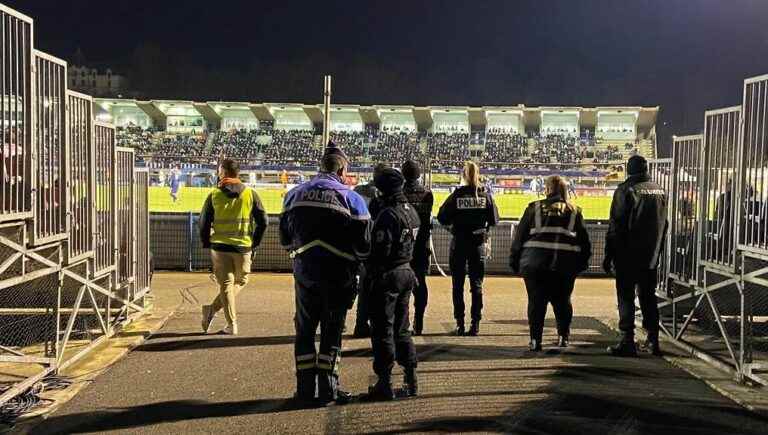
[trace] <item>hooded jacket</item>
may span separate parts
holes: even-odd
[[[211,231],[215,218],[215,211],[212,199],[212,194],[208,195],[201,212],[199,224],[200,233],[200,239],[204,248],[222,252],[234,252],[245,253],[250,252],[260,244],[268,224],[268,219],[264,208],[258,195],[253,190],[252,194],[253,204],[250,215],[253,221],[252,246],[248,247],[211,243]],[[248,187],[241,183],[225,183],[217,188],[229,198],[238,198]]]
[[[614,193],[610,213],[610,220],[606,240],[605,257],[614,261],[617,270],[627,269],[644,270],[655,269],[658,265],[660,253],[667,228],[667,202],[665,189],[650,180],[648,172],[629,176],[626,181],[620,184]]]

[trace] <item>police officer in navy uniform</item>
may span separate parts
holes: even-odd
[[[491,194],[479,183],[479,168],[475,162],[467,161],[462,174],[465,184],[452,192],[442,205],[438,213],[437,219],[442,225],[449,226],[453,236],[450,249],[449,261],[452,277],[454,315],[456,322],[456,335],[478,336],[483,304],[482,289],[488,244],[488,232],[491,226],[495,226],[499,220],[498,211]],[[471,316],[472,322],[469,331],[465,331],[464,280],[469,274],[470,290],[472,297]]]
[[[372,345],[374,357],[373,368],[378,377],[376,384],[370,387],[368,400],[392,400],[395,396],[391,380],[391,373],[396,360],[405,372],[404,392],[408,397],[417,395],[416,364],[416,354],[409,328],[409,313],[410,295],[418,283],[410,264],[420,224],[419,217],[414,207],[410,205],[403,192],[404,176],[394,168],[386,168],[377,174],[375,180],[377,186],[382,193],[382,208],[375,220],[369,270],[372,277],[371,295]]]
[[[370,336],[369,314],[369,296],[371,283],[370,278],[366,272],[367,267],[365,263],[361,263],[358,272],[358,290],[357,299],[356,322],[353,334],[353,338],[362,338]],[[368,206],[372,219],[375,219],[379,209],[381,208],[380,203],[381,193],[375,184],[374,180],[376,175],[387,166],[383,162],[374,166],[373,173],[373,177],[369,183],[355,186],[354,191],[362,196]]]
[[[341,350],[341,336],[347,310],[351,307],[356,289],[356,276],[359,263],[369,256],[371,221],[364,199],[344,184],[348,163],[348,159],[341,149],[330,143],[321,160],[319,174],[287,193],[280,219],[280,239],[293,261],[296,296],[296,325],[295,353],[297,384],[296,398],[303,402],[318,402],[322,403],[347,401],[349,395],[340,390],[338,381]],[[320,325],[320,345],[318,352],[315,347],[315,336]]]
[[[657,268],[667,226],[667,206],[666,193],[663,188],[650,179],[647,162],[642,156],[634,155],[627,162],[628,179],[619,185],[614,194],[611,206],[609,227],[606,237],[606,244],[603,268],[609,275],[615,271],[619,316],[619,328],[622,334],[620,342],[616,345],[608,348],[609,354],[617,356],[636,356],[637,350],[634,339],[635,317],[635,293],[638,297],[643,317],[643,326],[647,333],[647,339],[642,348],[655,355],[662,355],[659,343],[659,314],[656,295],[657,277]]]
[[[430,265],[430,239],[432,227],[431,216],[434,200],[432,192],[419,182],[421,171],[419,164],[411,159],[403,163],[401,170],[405,180],[403,191],[409,203],[417,211],[420,221],[420,225],[414,248],[411,266],[417,278],[418,285],[414,290],[414,303],[415,309],[413,330],[415,335],[419,336],[423,333],[424,316],[428,300],[428,290],[426,279]]]
[[[571,296],[577,274],[587,269],[591,251],[591,246],[581,210],[569,202],[566,184],[564,180],[558,176],[550,176],[545,181],[546,198],[529,204],[516,228],[511,250],[510,265],[513,271],[523,276],[528,296],[528,319],[530,331],[530,350],[539,352],[542,348],[542,338],[547,305],[551,303],[555,314],[559,338],[558,346],[567,347],[569,342],[570,328],[573,315]]]

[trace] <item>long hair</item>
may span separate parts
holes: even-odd
[[[566,181],[562,177],[555,175],[545,178],[545,187],[547,195],[556,194],[560,196],[566,204],[570,210],[574,210],[574,207],[570,201],[569,201],[567,185]]]
[[[480,179],[480,168],[475,162],[471,161],[466,161],[463,169],[462,176],[466,183],[470,186],[475,188],[475,194],[476,198],[479,197]]]

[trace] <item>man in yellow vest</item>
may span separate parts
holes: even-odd
[[[210,305],[202,305],[202,326],[204,333],[208,331],[216,313],[223,309],[228,326],[221,332],[230,335],[238,335],[238,330],[235,299],[238,292],[247,284],[251,266],[251,253],[260,243],[267,226],[267,216],[259,197],[254,190],[245,186],[239,178],[239,163],[230,159],[226,159],[221,162],[218,173],[219,179],[218,188],[208,195],[200,217],[200,237],[204,248],[210,248],[214,274],[219,285],[220,293]]]

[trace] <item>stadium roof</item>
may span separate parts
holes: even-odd
[[[653,130],[657,121],[659,107],[623,106],[582,107],[578,106],[557,106],[527,107],[523,105],[474,107],[470,106],[438,106],[382,105],[365,106],[350,104],[333,104],[333,110],[346,111],[358,111],[364,123],[374,124],[381,122],[381,113],[388,112],[411,113],[419,127],[428,128],[433,124],[433,112],[463,112],[467,114],[470,125],[481,126],[486,124],[488,113],[516,113],[521,115],[526,128],[535,128],[541,124],[542,113],[557,112],[578,114],[579,124],[582,128],[595,129],[599,113],[617,114],[622,113],[632,113],[636,115],[636,126],[639,133],[648,134]],[[98,99],[97,103],[104,108],[118,104],[136,104],[154,118],[164,118],[169,107],[180,106],[194,109],[208,119],[213,120],[220,119],[221,108],[249,108],[259,121],[274,121],[276,111],[304,111],[313,123],[323,123],[323,106],[318,104],[284,103],[214,102],[199,103],[179,100],[163,100],[141,101],[122,99]]]

